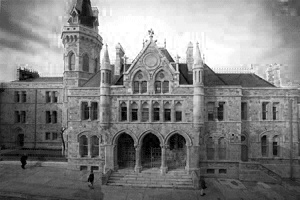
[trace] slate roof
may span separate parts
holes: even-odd
[[[277,87],[267,81],[254,74],[217,74],[222,80],[226,82],[227,85],[239,85],[243,87]]]
[[[100,87],[101,75],[100,70],[90,78],[82,87]]]
[[[159,49],[162,53],[168,60],[170,62],[175,62],[167,50],[168,49],[163,48],[159,48]]]

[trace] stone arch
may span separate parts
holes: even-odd
[[[71,71],[75,70],[76,59],[76,55],[74,51],[72,50],[70,50],[67,55],[67,67],[69,71]]]
[[[138,143],[137,144],[141,146],[142,144],[142,142],[145,136],[149,133],[151,133],[158,137],[159,140],[161,145],[164,145],[164,137],[158,132],[154,130],[148,130],[144,132],[139,136],[138,141]]]
[[[146,78],[147,81],[150,80],[150,75],[147,70],[146,70],[143,68],[139,68],[137,69],[131,73],[131,77],[129,78],[132,82],[133,81],[137,74],[140,72],[147,77]]]
[[[165,68],[161,66],[159,67],[154,71],[153,76],[153,80],[156,80],[157,75],[161,72],[163,72],[167,73],[168,77],[167,79],[170,81],[173,81],[174,80],[173,73],[167,68]]]
[[[79,143],[79,138],[84,135],[88,137],[86,138],[89,138],[91,134],[91,132],[89,131],[84,131],[80,132],[77,136],[77,140]]]
[[[267,138],[267,141],[270,142],[270,138],[271,140],[274,136],[278,136],[280,139],[281,141],[282,137],[282,134],[277,132],[278,131],[272,130],[267,130],[262,132],[258,135],[257,142],[260,142],[262,136],[263,137],[265,134]]]
[[[137,146],[138,142],[138,139],[137,138],[132,131],[127,129],[122,129],[124,130],[121,130],[114,134],[114,135],[110,142],[111,145],[117,145],[117,143],[118,139],[121,134],[125,133],[131,136],[134,142],[134,146]]]
[[[173,135],[178,134],[184,137],[186,141],[186,146],[192,146],[192,141],[188,134],[186,134],[186,133],[182,131],[175,130],[167,134],[167,136],[166,136],[164,145],[168,145],[167,144],[169,140]]]

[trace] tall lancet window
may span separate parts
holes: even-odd
[[[75,70],[75,54],[71,51],[68,56],[68,69],[71,71]]]
[[[84,72],[89,72],[89,58],[87,54],[84,54],[83,57],[83,67],[82,68]]]

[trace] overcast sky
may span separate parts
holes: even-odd
[[[174,57],[177,53],[184,62],[186,48],[189,41],[200,43],[201,51],[205,54],[206,62],[210,67],[234,67],[242,65],[257,64],[261,65],[259,72],[265,71],[266,64],[278,63],[282,64],[282,76],[300,80],[300,1],[292,0],[164,0],[91,0],[92,6],[97,6],[100,12],[99,21],[100,21],[99,32],[103,39],[108,45],[111,60],[115,60],[115,45],[120,42],[131,61],[138,54],[142,47],[142,40],[148,38],[148,29],[153,29],[159,46],[163,46],[166,38],[167,49]],[[61,28],[68,23],[69,12],[76,0],[0,0],[0,80],[5,81],[14,80],[16,66],[27,65],[31,68],[38,71],[43,75],[62,75],[63,69],[63,47],[61,43]]]

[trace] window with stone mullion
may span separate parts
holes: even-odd
[[[155,93],[159,94],[159,93],[163,92],[161,90],[161,82],[159,81],[155,81]]]
[[[91,120],[97,120],[98,118],[98,103],[96,102],[92,102],[91,105]]]
[[[147,81],[142,81],[141,84],[141,93],[147,93]]]
[[[153,110],[154,111],[153,114],[154,114],[153,117],[153,121],[159,121],[160,119],[160,110],[159,112],[160,109],[156,107],[154,107]]]
[[[168,93],[169,91],[169,81],[164,81],[163,83],[162,81],[163,88],[162,86],[163,90],[163,93]]]
[[[82,120],[88,120],[90,117],[90,112],[88,104],[88,102],[82,102]]]
[[[120,115],[121,113],[120,120],[123,121],[127,121],[127,107],[125,103],[123,103],[122,102],[121,107],[120,113],[121,111]]]
[[[135,94],[140,92],[139,89],[139,81],[134,81],[134,86],[133,84],[134,90],[133,88],[133,93],[135,93]]]
[[[165,121],[171,121],[171,109],[164,109],[164,117]]]

